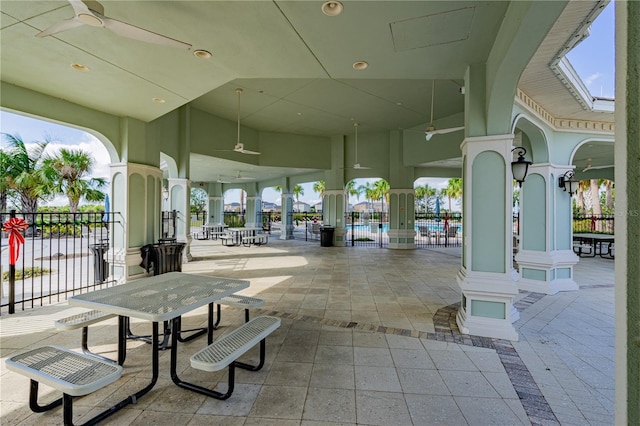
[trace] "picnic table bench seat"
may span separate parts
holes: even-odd
[[[193,355],[190,360],[193,368],[209,372],[219,371],[228,366],[228,385],[227,392],[223,394],[216,391],[203,388],[192,384],[188,384],[191,390],[198,389],[208,396],[223,400],[228,399],[234,390],[235,374],[235,366],[251,371],[258,371],[264,366],[266,347],[265,341],[267,336],[280,327],[281,322],[279,318],[267,316],[259,316],[240,326]],[[236,360],[259,343],[260,345],[260,357],[258,365],[251,365]]]
[[[54,322],[55,327],[61,330],[70,330],[82,328],[81,346],[83,353],[108,361],[113,362],[111,359],[91,352],[88,347],[88,326],[114,317],[117,315],[97,310],[91,310],[85,312],[60,319]]]
[[[248,247],[252,244],[257,245],[267,244],[268,242],[268,235],[266,234],[257,234],[259,235],[247,236],[242,237],[242,244]]]
[[[114,382],[121,377],[122,367],[112,362],[103,361],[89,355],[82,354],[56,346],[43,346],[12,356],[6,360],[7,369],[29,378],[31,382],[30,388],[29,405],[33,412],[45,412],[63,404],[63,420],[65,425],[72,425],[73,413],[72,401],[74,396],[81,396],[89,394]],[[43,406],[38,403],[38,386],[40,382],[63,393],[63,397]],[[101,413],[86,423],[93,424],[103,418],[105,413]]]
[[[216,301],[217,309],[217,318],[214,327],[215,329],[219,325],[221,318],[221,305],[231,306],[239,308],[244,308],[245,312],[245,322],[249,322],[249,309],[256,308],[260,307],[264,305],[264,300],[258,298],[247,296],[233,294],[220,299]]]

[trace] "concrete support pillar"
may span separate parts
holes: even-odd
[[[262,227],[261,218],[261,212],[262,200],[260,196],[247,196],[246,201],[246,206],[245,227]]]
[[[346,198],[344,190],[325,190],[323,201],[323,225],[328,226],[335,227],[333,238],[333,244],[339,246],[345,246],[345,235],[346,231],[345,226],[345,208]]]
[[[463,155],[463,216],[465,220],[463,228],[463,251],[462,266],[457,278],[462,294],[461,306],[457,316],[457,323],[462,333],[512,340],[518,340],[518,335],[512,323],[520,317],[513,305],[513,300],[519,291],[511,276],[512,250],[512,178],[510,165],[513,134],[476,137],[467,137],[461,146]]]
[[[182,243],[186,244],[185,248],[183,252],[183,256],[187,261],[192,259],[190,251],[191,236],[190,227],[191,214],[190,213],[190,180],[182,178],[168,178],[169,189],[169,198],[170,210],[174,210],[177,212],[176,229],[176,241]]]
[[[208,218],[207,222],[211,224],[224,224],[224,204],[222,196],[209,196],[208,209]]]
[[[294,238],[293,233],[294,228],[293,221],[293,205],[294,201],[292,193],[286,193],[282,193],[281,203],[282,209],[281,222],[282,226],[280,239],[285,240]]]
[[[389,239],[388,248],[393,249],[415,249],[415,226],[414,222],[415,214],[415,192],[413,188],[408,189],[398,189],[390,190],[389,209],[389,222],[388,237]]]
[[[111,184],[110,195],[112,211],[120,213],[113,218],[109,241],[111,253],[108,257],[113,260],[114,279],[120,282],[125,282],[133,278],[145,275],[145,271],[139,266],[141,260],[140,249],[143,245],[155,242],[160,238],[162,193],[162,170],[156,167],[132,163],[117,163],[111,165]]]
[[[572,213],[571,198],[568,193],[559,188],[557,183],[558,177],[573,167],[569,166],[555,166],[548,164],[534,164],[530,168],[521,192],[520,241],[519,251],[515,258],[519,266],[520,277],[519,288],[539,293],[554,294],[559,291],[568,291],[577,290],[578,286],[573,277],[573,267],[579,260],[572,250]]]

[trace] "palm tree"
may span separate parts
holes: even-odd
[[[448,201],[449,211],[450,213],[452,211],[451,202],[452,199],[457,200],[462,197],[463,187],[461,178],[452,178],[447,181],[447,186],[444,190],[442,194],[448,197]]]
[[[292,192],[296,200],[296,203],[298,206],[299,209],[299,197],[302,195],[304,195],[304,190],[302,186],[300,185],[295,185]]]
[[[43,153],[49,141],[37,142],[28,147],[18,134],[14,135],[3,133],[3,137],[10,147],[2,154],[2,182],[1,187],[5,194],[9,191],[14,191],[19,198],[22,212],[37,212],[38,201],[48,199],[55,191],[54,184],[47,173],[43,169]],[[32,223],[32,215],[27,215],[27,222]]]
[[[51,180],[55,182],[56,191],[67,196],[72,214],[77,212],[80,200],[83,198],[90,202],[100,202],[105,199],[105,195],[100,189],[106,187],[106,180],[103,178],[95,178],[89,177],[96,162],[91,155],[79,149],[70,149],[62,148],[58,154],[44,160],[44,168],[45,172],[50,174]]]
[[[316,182],[313,185],[313,191],[319,194],[321,196],[320,197],[322,204],[324,200],[325,186],[325,181],[321,180]]]
[[[365,185],[360,185],[357,189],[360,194],[364,194],[366,199],[368,203],[371,202],[372,210],[373,208],[373,203],[375,196],[375,189],[371,183],[366,181]]]
[[[363,190],[363,186],[361,185],[356,187],[356,180],[352,180],[347,183],[345,190],[347,194],[348,199],[354,195],[359,203],[359,198],[361,194],[362,196]]]
[[[8,178],[11,171],[10,164],[11,157],[5,152],[0,150],[0,211],[7,211],[7,201],[11,190],[9,186],[9,180]]]
[[[432,188],[430,188],[428,184],[426,184],[422,186],[418,186],[414,188],[415,194],[417,200],[422,200],[424,203],[424,212],[426,213],[428,209],[428,197],[433,194],[431,194],[432,190]]]
[[[384,212],[384,201],[386,200],[389,206],[389,194],[390,186],[388,182],[384,179],[380,179],[374,183],[374,189],[376,194],[376,198],[382,200],[382,206],[381,211]]]

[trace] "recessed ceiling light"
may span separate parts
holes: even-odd
[[[73,63],[72,62],[71,67],[76,70],[85,72],[90,70],[89,67],[86,66],[81,64],[75,63]]]
[[[199,49],[195,50],[194,50],[193,54],[197,57],[203,59],[207,59],[211,58],[212,54],[209,52],[205,50]]]
[[[156,97],[152,99],[153,101],[154,102],[159,103],[163,103],[167,102],[162,98]]]
[[[367,68],[369,64],[365,61],[358,61],[353,64],[353,68],[356,70],[363,70]]]
[[[336,16],[342,13],[343,9],[343,6],[341,2],[337,1],[327,1],[323,3],[321,8],[323,13],[328,16]]]
[[[403,105],[402,102],[396,102],[397,107],[398,106],[402,106]]]

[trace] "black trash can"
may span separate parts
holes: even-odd
[[[155,252],[154,275],[158,275],[170,272],[182,272],[182,254],[183,250],[186,245],[185,243],[161,243],[159,244],[154,244],[153,248]]]
[[[109,247],[108,242],[103,243],[90,245],[90,248],[94,256],[94,279],[96,283],[102,283],[107,280],[109,266],[108,262],[105,260],[104,256]]]
[[[324,247],[332,247],[333,245],[333,238],[335,227],[325,226],[324,226],[320,228],[320,234],[321,246]]]

